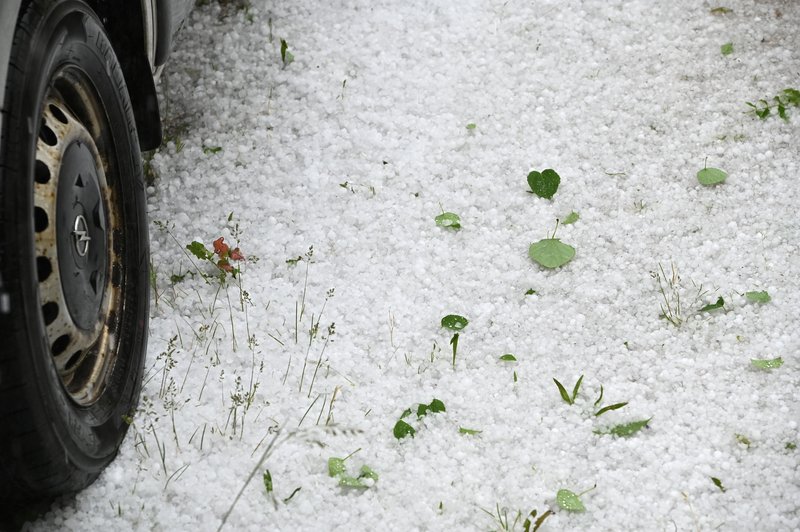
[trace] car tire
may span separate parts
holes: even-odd
[[[135,122],[123,74],[103,26],[83,0],[23,0],[14,36],[5,95],[5,110],[0,140],[0,509],[19,505],[19,501],[39,501],[80,490],[93,482],[117,453],[139,398],[146,345],[148,320],[148,241],[143,173]]]

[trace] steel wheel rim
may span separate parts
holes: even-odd
[[[102,394],[116,359],[118,348],[118,325],[122,302],[121,258],[117,250],[122,248],[122,212],[107,179],[116,166],[113,160],[113,145],[102,105],[87,77],[75,67],[65,67],[54,75],[42,109],[34,162],[34,239],[40,308],[52,361],[65,391],[75,403],[85,407],[95,403]]]

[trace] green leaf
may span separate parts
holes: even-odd
[[[412,413],[412,411],[409,407],[408,409],[404,410],[400,417],[400,419],[402,419],[406,417]]]
[[[738,433],[734,435],[738,443],[740,443],[744,445],[749,448],[751,444],[751,440],[744,435]]]
[[[710,477],[715,486],[721,490],[719,491],[725,492],[726,490],[723,485],[720,479],[715,477]]]
[[[459,433],[461,434],[472,435],[476,435],[482,433],[482,430],[471,429],[460,427],[459,428]]]
[[[346,475],[339,476],[339,486],[343,487],[356,488],[366,488],[368,487],[361,479]]]
[[[516,357],[512,354],[505,354],[498,358],[502,361],[517,361]]]
[[[218,152],[222,151],[222,147],[216,146],[203,146],[202,150],[205,155],[220,153]]]
[[[328,459],[328,472],[330,477],[338,476],[344,474],[346,470],[345,460],[341,458],[333,457]]]
[[[724,300],[722,297],[718,297],[717,301],[715,303],[706,305],[699,309],[700,312],[706,312],[716,310],[724,307]]]
[[[563,221],[560,223],[563,225],[569,225],[574,223],[578,221],[580,216],[577,212],[573,211],[568,215],[567,215]]]
[[[717,7],[710,10],[710,13],[716,15],[720,15],[729,14],[733,12],[734,11],[730,8],[726,7]]]
[[[766,303],[772,300],[767,291],[749,291],[745,293],[746,299],[751,302]]]
[[[195,241],[191,242],[193,243],[187,245],[185,248],[197,258],[201,260],[209,260],[213,257],[213,253],[206,248],[202,243]]]
[[[470,130],[474,130],[477,127],[475,123],[469,123],[466,125],[466,129]]]
[[[572,406],[573,402],[569,395],[564,387],[557,379],[553,378],[553,380],[555,383],[558,389],[562,399],[566,402]]]
[[[779,368],[783,365],[783,361],[781,357],[771,359],[751,359],[751,363],[755,368],[766,370]]]
[[[435,217],[436,226],[455,229],[461,229],[460,218],[457,214],[450,212],[445,212]]]
[[[416,416],[417,414],[417,418],[423,417],[427,414],[429,409],[429,405],[423,404],[418,404],[417,411]]]
[[[710,186],[724,182],[728,176],[728,174],[722,170],[715,168],[709,168],[707,167],[697,172],[697,178],[701,185]]]
[[[787,88],[782,91],[787,103],[794,106],[800,106],[800,91],[796,89],[791,88]]]
[[[535,289],[529,288],[525,293],[525,295],[533,295],[537,293]]]
[[[573,389],[572,396],[572,402],[573,404],[578,394],[582,381],[584,377],[585,376],[581,375],[575,385]]]
[[[398,420],[393,429],[393,433],[396,439],[401,439],[409,435],[414,437],[415,429],[407,423],[401,420]]]
[[[545,268],[557,268],[569,262],[575,255],[575,248],[569,245],[562,243],[559,239],[551,238],[541,240],[531,245],[529,249],[529,254],[530,258]]]
[[[291,63],[294,59],[293,54],[288,50],[288,46],[287,42],[283,39],[281,39],[281,43],[280,50],[281,59],[284,65],[285,66]]]
[[[643,428],[649,423],[652,418],[649,419],[632,422],[626,424],[618,425],[612,428],[607,433],[610,434],[621,437],[626,437],[630,436],[634,434]]]
[[[376,472],[366,465],[362,465],[359,474],[359,478],[368,478],[372,480],[377,482],[379,480],[379,476]]]
[[[600,389],[600,393],[598,399],[595,401],[593,406],[597,407],[601,402],[603,397],[604,391],[603,385],[601,383]]]
[[[560,489],[557,493],[556,501],[561,508],[568,511],[583,512],[585,508],[578,495],[571,491],[566,489]]]
[[[445,404],[440,400],[434,398],[430,404],[428,406],[431,412],[436,413],[440,412],[444,412],[446,411]]]
[[[468,321],[465,317],[458,315],[447,315],[441,319],[441,326],[450,330],[457,331],[461,331],[468,325]]]
[[[541,172],[535,171],[530,172],[527,177],[527,181],[533,193],[540,197],[547,199],[551,199],[558,189],[560,182],[560,177],[553,169],[546,169]]]
[[[792,442],[787,442],[785,445],[785,449],[788,450],[796,450],[797,446],[796,443]]]
[[[724,44],[721,47],[721,54],[725,56],[729,55],[734,52],[733,51],[733,43],[729,42]]]
[[[619,409],[627,405],[629,403],[627,402],[621,402],[623,403],[618,403],[604,407],[599,410],[595,413],[595,417],[599,416],[606,412]]]
[[[265,470],[263,474],[263,482],[267,493],[271,493],[273,490],[273,483],[272,479],[271,474],[269,470]]]

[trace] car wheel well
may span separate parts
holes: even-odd
[[[143,15],[140,2],[107,2],[100,0],[88,0],[87,2],[99,17],[105,29],[121,67],[126,82],[137,127],[140,146],[143,151],[156,149],[162,143],[162,132],[159,107],[153,76],[147,53]]]

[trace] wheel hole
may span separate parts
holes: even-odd
[[[37,272],[38,280],[40,283],[44,281],[49,277],[52,272],[52,266],[50,260],[46,257],[41,256],[36,259]]]
[[[71,371],[80,361],[82,357],[83,353],[82,351],[78,351],[74,353],[69,359],[65,367],[65,371]]]
[[[45,124],[43,119],[39,134],[39,138],[46,144],[50,146],[55,146],[57,143],[57,136],[50,127]]]
[[[65,334],[57,338],[53,343],[51,347],[51,351],[54,356],[58,356],[64,352],[68,346],[70,342],[70,336]]]
[[[42,312],[45,325],[49,326],[57,318],[59,311],[59,307],[57,303],[49,302],[42,306]]]
[[[34,172],[34,177],[36,182],[41,184],[45,184],[49,182],[51,178],[51,174],[48,166],[43,162],[39,160],[36,160]]]
[[[64,113],[56,106],[50,103],[49,108],[52,115],[60,122],[64,124],[68,124],[68,120]]]
[[[37,206],[34,210],[34,221],[35,230],[38,234],[48,228],[49,222],[47,214],[42,208]]]

